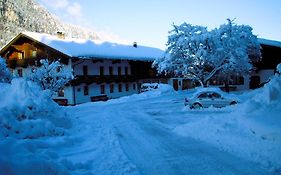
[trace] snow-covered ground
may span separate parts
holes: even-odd
[[[63,129],[64,135],[40,137],[36,139],[20,139],[16,137],[1,138],[0,145],[0,174],[95,174],[104,175],[115,174],[119,175],[144,174],[165,174],[169,175],[180,174],[281,174],[281,117],[280,86],[278,82],[259,90],[237,94],[235,95],[244,102],[235,106],[218,109],[214,108],[195,110],[188,109],[183,105],[184,97],[192,95],[193,90],[178,92],[174,92],[169,86],[160,86],[160,90],[154,90],[104,102],[89,103],[71,107],[61,108],[68,113],[71,120],[72,126]],[[0,112],[4,109],[0,105]]]

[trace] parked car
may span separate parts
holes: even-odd
[[[191,109],[206,108],[212,106],[220,108],[223,107],[230,105],[234,105],[238,103],[238,101],[237,100],[233,98],[229,98],[225,97],[226,95],[225,96],[226,93],[222,91],[218,88],[201,88],[196,92],[195,92],[191,98],[185,98],[185,103],[184,101],[185,106],[189,106]]]
[[[141,85],[140,92],[143,92],[150,91],[154,89],[158,89],[159,88],[159,84],[157,83],[144,83]]]

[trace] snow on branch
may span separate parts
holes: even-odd
[[[43,90],[48,89],[52,92],[56,92],[61,88],[67,84],[68,82],[74,78],[73,75],[72,70],[60,64],[60,62],[58,61],[49,62],[47,59],[42,59],[44,60],[40,60],[41,66],[42,67],[33,68],[33,70],[29,76],[27,78],[30,80],[35,82],[39,84]]]
[[[12,78],[12,76],[7,66],[6,61],[6,60],[0,57],[0,83],[10,82]]]
[[[207,85],[209,80],[217,74],[221,74],[222,77],[233,74],[238,75],[245,75],[249,73],[253,67],[252,63],[257,61],[261,58],[260,45],[258,42],[257,37],[252,33],[252,29],[250,26],[242,25],[236,25],[233,21],[228,19],[228,22],[215,29],[209,31],[206,27],[198,26],[185,23],[178,26],[173,24],[174,29],[169,32],[166,54],[164,58],[159,58],[154,61],[153,66],[157,68],[158,72],[173,73],[176,75],[181,76],[192,75],[195,80],[199,81],[201,85]]]

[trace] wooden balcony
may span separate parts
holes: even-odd
[[[8,67],[12,69],[15,69],[17,66],[17,60],[15,59],[9,59],[8,62]]]
[[[39,60],[35,59],[9,59],[8,62],[8,67],[14,69],[17,67],[21,67],[26,68],[29,66],[38,66]]]
[[[17,59],[16,62],[17,66],[20,67],[27,68],[28,64],[28,63],[27,59]]]
[[[24,59],[8,59],[7,64],[8,62],[8,67],[14,69],[17,67],[21,67],[26,68],[29,66],[41,66],[40,59],[32,58],[26,58]],[[59,61],[63,64],[68,64],[68,59],[62,59]]]
[[[128,82],[132,82],[136,81],[136,78],[134,76],[130,75],[125,76],[125,75],[120,76],[116,75],[111,75],[113,76],[107,75],[103,76],[93,75],[89,75],[87,76],[76,76],[75,79],[70,82],[70,84],[76,86],[74,85],[79,85],[83,83],[90,84],[95,83],[99,84],[106,83],[113,83]]]

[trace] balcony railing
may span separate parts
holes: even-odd
[[[90,84],[95,83],[99,84],[104,83],[111,83],[116,82],[114,83],[125,82],[132,82],[136,81],[136,78],[134,76],[130,75],[124,75],[120,76],[116,75],[106,75],[102,76],[94,75],[89,75],[85,76],[76,76],[75,79],[70,82],[71,85],[79,85],[83,83]]]
[[[27,68],[29,66],[40,66],[38,65],[39,61],[38,59],[8,59],[8,66],[13,69],[17,68],[15,67],[20,67]]]

